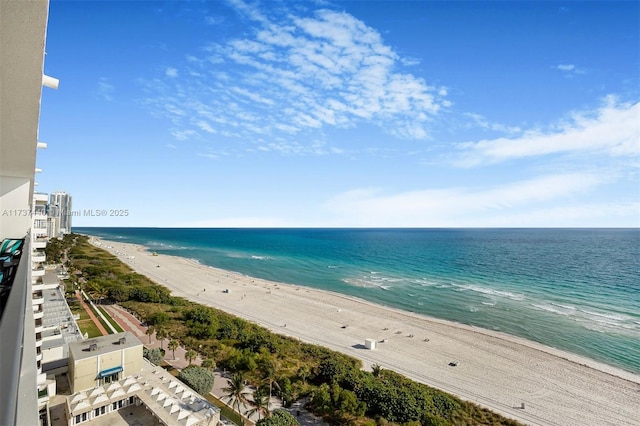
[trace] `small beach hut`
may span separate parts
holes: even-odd
[[[374,350],[376,347],[376,341],[377,340],[368,338],[369,339],[365,339],[365,347],[370,350]]]

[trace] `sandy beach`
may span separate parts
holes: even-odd
[[[527,424],[542,425],[640,425],[640,376],[617,368],[509,335],[401,311],[334,293],[249,277],[236,273],[204,266],[185,258],[162,255],[154,256],[141,246],[101,240],[92,237],[93,243],[109,251],[138,272],[167,287],[176,295],[217,308],[255,322],[273,331],[327,347],[361,359],[367,368],[374,363],[486,407]],[[374,339],[378,342],[376,350],[364,349],[366,338]],[[449,366],[451,361],[456,361],[458,366]]]

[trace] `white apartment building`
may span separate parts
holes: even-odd
[[[58,191],[50,194],[49,204],[50,206],[50,216],[57,219],[58,234],[56,236],[67,234],[71,232],[72,224],[72,196],[65,192]]]
[[[49,383],[41,373],[42,293],[44,286],[42,280],[45,240],[41,237],[46,234],[46,217],[41,210],[47,199],[40,194],[34,194],[37,149],[47,147],[39,141],[38,132],[42,86],[57,88],[57,80],[43,74],[49,0],[26,1],[0,1],[0,84],[2,91],[0,98],[0,238],[1,244],[0,259],[0,357],[2,364],[0,371],[0,387],[2,395],[0,399],[0,425],[36,425],[48,419],[46,407]],[[43,408],[40,418],[38,408]]]

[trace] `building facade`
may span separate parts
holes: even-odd
[[[44,262],[42,233],[43,227],[41,210],[44,199],[39,195],[34,195],[37,149],[47,147],[39,139],[40,104],[43,85],[57,89],[57,80],[43,74],[44,57],[49,0],[34,0],[28,2],[0,1],[0,51],[3,55],[0,70],[0,84],[2,88],[0,99],[0,225],[0,239],[3,243],[0,259],[0,357],[2,364],[0,371],[0,425],[36,425],[47,420],[47,384],[41,373],[41,353],[37,341],[42,329],[42,300],[37,284],[41,270],[40,265]],[[45,407],[40,418],[38,409],[41,405]]]
[[[118,381],[123,378],[134,374],[141,370],[143,355],[143,344],[130,332],[120,333],[120,334],[104,336],[69,344],[69,370],[68,375],[72,393]]]
[[[72,225],[72,197],[69,193],[59,191],[50,194],[49,204],[50,214],[52,217],[57,218],[58,224],[58,236],[71,233]],[[52,211],[55,215],[51,215]]]

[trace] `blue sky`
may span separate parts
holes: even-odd
[[[43,91],[39,138],[50,146],[38,154],[39,192],[66,191],[74,196],[75,226],[330,227],[545,227],[640,226],[640,2],[630,2],[293,1],[142,1],[76,2],[51,0],[44,72],[61,80],[58,91]],[[89,217],[84,210],[128,210],[127,216]]]

